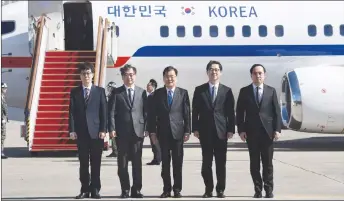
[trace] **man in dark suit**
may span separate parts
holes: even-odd
[[[183,145],[189,138],[191,130],[190,125],[191,121],[190,104],[189,98],[187,90],[177,87],[176,86],[178,72],[176,68],[169,66],[164,69],[163,74],[165,86],[155,91],[153,98],[153,109],[149,113],[149,132],[155,145],[158,139],[161,148],[162,158],[162,170],[161,175],[163,179],[163,192],[160,197],[163,198],[171,197],[171,193],[172,189],[170,172],[171,152],[172,150],[172,159],[174,183],[173,188],[175,198],[181,198],[182,182],[182,169],[184,152],[183,151]]]
[[[142,187],[142,149],[144,137],[147,136],[146,127],[146,101],[147,97],[145,91],[141,88],[135,85],[136,74],[137,72],[136,68],[128,64],[120,69],[124,85],[115,89],[112,95],[112,105],[109,106],[109,129],[110,137],[117,137],[118,147],[118,175],[120,180],[122,192],[121,197],[124,198],[129,198],[130,184],[128,170],[128,157],[130,156],[132,163],[133,184],[131,188],[131,198],[143,198],[143,194],[140,192]]]
[[[146,164],[148,165],[160,165],[161,159],[161,151],[159,142],[153,143],[151,136],[150,137],[150,141],[152,149],[153,155],[153,160],[150,162]],[[146,94],[147,92],[147,107],[150,108],[155,107],[153,104],[153,96],[155,91],[157,87],[157,82],[153,79],[151,79],[147,85]],[[150,110],[152,109],[148,109],[148,113]]]
[[[78,65],[82,85],[78,87],[73,88],[70,93],[69,120],[69,128],[70,136],[73,140],[77,139],[78,154],[80,165],[80,171],[81,193],[75,198],[77,199],[88,198],[91,191],[91,198],[101,198],[99,192],[101,188],[100,175],[101,157],[104,144],[104,140],[107,124],[107,104],[105,92],[105,89],[92,84],[92,80],[94,75],[94,66],[90,63],[86,62]],[[89,159],[91,163],[91,184],[89,184]]]
[[[193,98],[192,111],[192,130],[196,138],[199,138],[202,150],[202,175],[205,185],[205,192],[203,196],[205,198],[212,197],[213,188],[214,188],[212,168],[213,156],[215,156],[217,181],[216,189],[217,193],[217,197],[221,198],[225,197],[224,193],[226,181],[227,140],[233,137],[235,130],[234,98],[231,88],[228,87],[220,83],[220,78],[223,68],[220,62],[216,61],[210,61],[207,65],[206,70],[209,80],[208,82],[197,87],[196,87]]]
[[[266,70],[264,66],[260,64],[254,64],[250,70],[251,76],[253,83],[241,89],[238,98],[236,112],[238,132],[242,141],[246,141],[248,146],[250,158],[250,170],[254,185],[255,195],[254,193],[254,198],[262,198],[262,191],[263,183],[264,181],[264,189],[266,193],[266,198],[273,198],[273,165],[272,161],[273,157],[273,140],[277,140],[281,131],[281,123],[280,108],[276,91],[273,87],[264,84]],[[263,167],[263,181],[260,172],[260,158],[261,156]]]

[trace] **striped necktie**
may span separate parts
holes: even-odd
[[[85,100],[85,104],[87,105],[88,103],[90,91],[88,88],[85,88],[85,98],[84,96]]]

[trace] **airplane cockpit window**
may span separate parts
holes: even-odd
[[[328,24],[326,25],[324,25],[324,35],[327,36],[332,36],[333,34],[333,29],[332,25]]]
[[[258,30],[259,32],[259,36],[262,37],[266,37],[267,35],[267,27],[264,25],[260,25],[258,29],[260,30]]]
[[[218,27],[214,25],[213,25],[209,27],[209,33],[211,37],[218,37]]]
[[[251,35],[251,27],[247,25],[244,25],[242,28],[242,33],[244,37],[250,37]]]
[[[234,37],[235,33],[234,26],[228,25],[230,26],[226,26],[226,36],[229,37]]]
[[[309,25],[308,28],[308,35],[312,37],[316,36],[317,34],[317,29],[315,25]]]
[[[15,30],[15,21],[2,21],[1,24],[1,33],[2,35],[11,33],[12,32]]]
[[[199,25],[193,27],[193,36],[196,37],[201,37],[202,35],[202,30],[201,26],[197,26]]]
[[[120,27],[116,26],[116,36],[119,37],[119,28]]]
[[[160,36],[163,37],[168,37],[169,35],[169,27],[167,26],[161,26],[160,29]]]
[[[185,37],[185,27],[183,26],[177,26],[177,31],[176,29],[177,33],[177,36],[180,37]]]
[[[340,25],[340,35],[343,36],[344,36],[344,24]]]
[[[276,25],[275,28],[275,35],[278,37],[283,37],[284,35],[284,27],[281,25]]]

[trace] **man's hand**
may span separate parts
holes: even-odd
[[[99,137],[100,139],[104,139],[106,135],[105,132],[99,132]]]
[[[194,136],[199,139],[199,132],[198,131],[194,131]]]
[[[73,133],[70,133],[70,137],[72,140],[76,140],[77,138],[77,134],[75,132],[71,132]]]
[[[151,135],[150,133],[151,139],[154,145],[155,144],[157,143],[157,138],[156,133],[151,133]]]
[[[144,131],[144,137],[146,137],[150,134],[149,133],[148,131]]]
[[[189,139],[190,135],[189,134],[185,134],[184,138],[184,142],[187,142]]]
[[[276,131],[274,134],[273,140],[277,141],[280,137],[280,133]]]
[[[246,141],[247,137],[247,136],[246,132],[241,132],[240,135],[241,140],[244,142]]]
[[[117,136],[115,131],[111,131],[109,134],[110,139],[111,139]]]
[[[230,139],[232,138],[234,134],[230,132],[227,133],[227,138]]]

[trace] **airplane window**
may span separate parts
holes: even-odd
[[[177,26],[177,36],[180,37],[185,37],[185,27],[183,26]]]
[[[333,34],[333,29],[332,25],[326,24],[328,25],[324,25],[324,35],[327,36],[332,36]]]
[[[316,36],[317,33],[317,29],[315,25],[309,25],[308,28],[308,35],[312,37]]]
[[[169,27],[167,26],[161,26],[160,29],[160,33],[161,37],[168,37],[169,35]]]
[[[275,28],[275,35],[278,37],[283,37],[284,35],[284,27],[281,25],[276,25]]]
[[[260,25],[259,28],[259,36],[262,37],[266,37],[267,35],[267,27],[264,25]]]
[[[217,37],[218,35],[218,27],[214,25],[213,25],[209,27],[209,33],[211,37]]]
[[[116,26],[116,35],[118,38],[119,34],[119,28],[120,27]]]
[[[1,24],[1,33],[2,35],[11,33],[12,32],[15,30],[15,21],[2,21]]]
[[[340,35],[343,36],[344,36],[344,24],[340,25]]]
[[[251,30],[250,26],[246,25],[242,27],[242,33],[244,37],[250,37],[251,35]]]
[[[202,30],[201,26],[194,26],[193,29],[193,33],[194,37],[201,37],[202,35]]]
[[[235,33],[234,28],[233,26],[226,26],[226,33],[227,37],[234,37]]]

